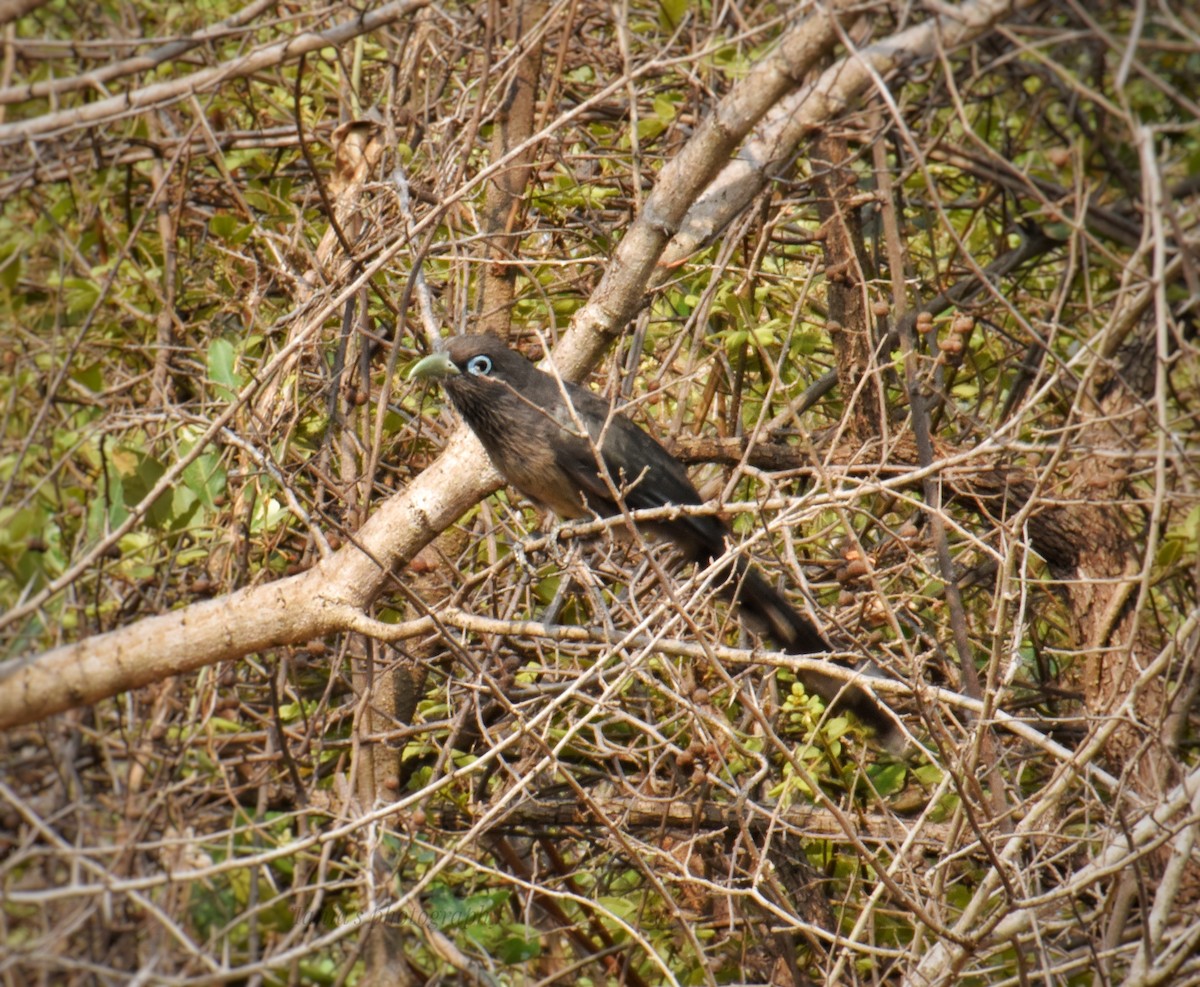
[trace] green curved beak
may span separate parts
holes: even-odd
[[[409,371],[408,378],[427,380],[432,378],[439,379],[460,374],[459,370],[445,352],[437,352],[423,358]]]

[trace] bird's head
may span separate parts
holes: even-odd
[[[447,341],[443,349],[422,359],[410,371],[409,378],[441,380],[453,396],[462,393],[486,393],[490,390],[498,392],[501,385],[520,388],[536,371],[532,364],[520,354],[510,349],[494,335],[479,334],[453,337]]]
[[[418,362],[409,373],[410,378],[438,379],[461,414],[477,432],[497,433],[509,429],[521,430],[529,410],[537,410],[541,393],[546,388],[548,379],[525,357],[508,347],[497,337],[486,334],[455,336],[445,342],[444,348]]]

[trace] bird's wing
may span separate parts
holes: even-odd
[[[604,467],[627,507],[632,510],[702,503],[682,464],[650,435],[590,391],[569,384],[568,391],[575,414],[570,415],[559,396],[541,395],[563,430],[554,446],[556,465],[598,514],[617,513],[612,490],[599,470],[595,448],[599,446]],[[783,650],[802,655],[829,651],[829,645],[818,629],[741,557],[725,566],[717,578],[753,630],[770,635]],[[902,751],[908,741],[892,709],[858,684],[810,669],[796,673],[808,691],[821,696],[833,708],[847,709],[876,731],[881,743],[890,750]],[[716,516],[683,516],[642,526],[675,543],[690,560],[704,562],[722,555],[727,527]],[[591,439],[581,436],[578,423],[586,425]]]
[[[564,434],[555,445],[556,463],[584,495],[590,508],[600,514],[615,514],[618,509],[613,492],[599,468],[595,449],[598,444],[604,468],[628,509],[635,510],[703,503],[682,465],[649,434],[590,391],[572,386],[568,391],[576,415],[572,418],[564,407],[561,411]],[[689,558],[697,561],[714,557],[723,551],[725,528],[719,518],[682,516],[647,526],[651,531],[676,543]],[[591,440],[581,437],[574,418],[587,425]]]

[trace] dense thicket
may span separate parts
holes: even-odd
[[[976,2],[958,6],[539,0],[351,5],[109,3],[89,5],[0,1],[0,678],[0,972],[8,983],[498,983],[1200,983],[1200,783],[1195,746],[1200,626],[1196,320],[1200,298],[1200,18],[1184,4]],[[440,395],[404,375],[442,334],[492,330],[609,396],[679,455],[747,555],[859,665],[870,659],[913,735],[914,751],[892,757],[798,686],[796,659],[764,651],[730,619],[713,577],[593,521],[558,530],[498,480]]]

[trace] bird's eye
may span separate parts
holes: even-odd
[[[492,361],[487,355],[477,355],[468,360],[466,369],[473,375],[486,375],[490,373],[492,369]]]

